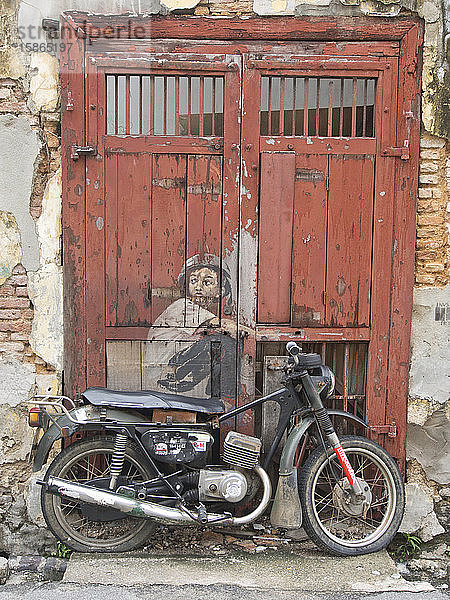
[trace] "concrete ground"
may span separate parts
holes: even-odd
[[[261,553],[251,554],[235,551],[219,556],[202,551],[185,555],[125,553],[114,555],[73,554],[63,579],[64,584],[93,584],[131,586],[235,586],[247,589],[307,592],[365,592],[400,591],[423,592],[432,590],[433,586],[424,582],[408,582],[402,578],[394,562],[385,551],[365,556],[343,558],[330,556],[315,549],[304,549],[298,553],[285,548],[267,549]]]
[[[0,587],[0,600],[294,600],[450,600],[445,591],[434,589],[429,583],[405,581],[386,552],[354,558],[333,558],[313,549],[304,549],[301,553],[281,548],[248,555],[238,551],[216,556],[207,551],[187,554],[125,553],[118,555],[73,554],[62,582],[41,581],[38,574],[13,573],[7,583]]]

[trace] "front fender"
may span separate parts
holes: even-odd
[[[46,462],[53,444],[58,440],[62,438],[61,428],[66,427],[66,436],[71,436],[76,432],[91,429],[90,425],[90,421],[98,421],[100,417],[100,412],[98,408],[88,405],[70,411],[71,418],[83,421],[82,423],[75,423],[65,415],[58,418],[46,431],[40,440],[37,447],[33,464],[33,471],[36,472],[40,470]],[[130,423],[142,423],[143,419],[142,416],[132,411],[123,411],[106,408],[106,414],[101,414],[105,419],[104,425],[106,430],[108,424],[108,420]],[[92,428],[98,429],[98,425],[92,424]]]
[[[302,525],[302,510],[301,503],[298,491],[297,470],[294,466],[295,454],[298,446],[301,440],[308,430],[316,421],[312,413],[303,416],[300,421],[291,431],[285,443],[281,457],[278,482],[271,513],[271,522],[274,527],[278,527],[290,529],[299,529]],[[342,410],[336,409],[330,409],[327,413],[331,416],[339,416],[353,421],[367,428],[367,424],[360,418],[352,414]]]
[[[280,461],[280,475],[290,475],[294,469],[294,459],[297,448],[301,440],[311,425],[315,424],[315,418],[312,413],[304,416],[301,420],[293,429],[289,435],[284,446]],[[329,409],[327,411],[330,416],[339,416],[353,421],[366,428],[369,426],[360,418],[346,411],[337,409]]]

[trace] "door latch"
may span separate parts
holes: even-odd
[[[395,157],[400,157],[400,159],[405,161],[410,159],[410,137],[411,123],[414,116],[412,111],[408,111],[404,113],[406,121],[406,138],[403,143],[403,146],[399,147],[387,147],[382,150],[381,153],[382,156]]]
[[[85,156],[96,155],[97,151],[95,147],[89,146],[82,146],[72,145],[71,152],[71,157],[74,161],[78,160],[81,156]]]
[[[405,140],[404,146],[400,147],[388,147],[384,148],[381,152],[382,156],[395,157],[399,157],[403,160],[409,160],[410,158],[409,140]]]
[[[386,434],[388,435],[388,437],[394,438],[397,436],[398,432],[395,422],[393,422],[390,424],[378,425],[370,426],[370,431],[379,435]]]

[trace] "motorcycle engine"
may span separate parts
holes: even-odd
[[[142,436],[142,442],[148,451],[151,457],[157,461],[173,465],[180,464],[184,464],[194,467],[201,467],[206,465],[210,450],[212,446],[213,440],[212,436],[207,432],[179,429],[181,430],[153,430],[145,432]]]

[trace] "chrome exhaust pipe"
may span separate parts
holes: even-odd
[[[229,517],[222,514],[207,513],[207,521],[200,521],[200,517],[196,511],[188,512],[178,508],[173,508],[146,501],[136,500],[110,491],[97,489],[86,485],[55,477],[49,477],[48,481],[39,483],[45,486],[48,493],[71,499],[76,501],[105,507],[109,509],[114,509],[134,517],[155,519],[161,522],[172,523],[191,524],[198,523],[205,524],[219,522],[225,525],[241,525],[253,521],[263,513],[269,503],[271,495],[271,482],[265,470],[260,465],[254,468],[262,482],[264,489],[262,500],[255,510],[243,517]]]

